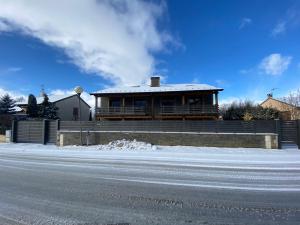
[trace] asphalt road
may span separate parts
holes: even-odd
[[[234,162],[230,162],[230,166],[221,164],[215,167],[213,162],[209,165],[196,162],[188,162],[172,160],[165,157],[159,158],[140,159],[136,157],[120,157],[100,152],[96,158],[86,157],[69,154],[41,154],[37,152],[18,152],[0,151],[0,224],[45,224],[108,225],[177,224],[216,224],[220,225],[231,224],[276,224],[280,225],[289,224],[300,225],[300,170],[296,168],[261,167],[261,168],[234,166]]]

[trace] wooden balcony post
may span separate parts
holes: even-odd
[[[181,112],[179,113],[184,113],[182,112],[187,113],[183,111],[185,111],[183,107],[184,107],[185,103],[185,95],[182,95],[182,105]],[[182,118],[182,120],[185,120],[185,115],[183,115]]]
[[[125,97],[122,97],[122,107],[125,107]]]
[[[98,98],[99,97],[95,96],[95,108],[98,108]]]
[[[122,118],[122,120],[125,120],[125,98],[123,95],[122,100],[122,106],[121,110],[123,115]]]
[[[218,106],[218,92],[215,92],[215,105]]]
[[[219,105],[218,96],[218,92],[215,92],[215,107],[216,113],[219,113]]]
[[[98,98],[95,94],[95,117],[97,114],[98,102]]]
[[[152,121],[154,118],[154,113],[155,115],[154,110],[154,96],[152,96],[151,99],[151,109]]]

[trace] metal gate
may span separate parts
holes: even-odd
[[[14,123],[16,124],[14,134],[12,134],[16,137],[14,140],[15,142],[22,143],[36,143],[45,144],[50,143],[54,144],[56,143],[57,135],[58,123],[57,121],[49,120],[44,120],[38,121],[28,120],[26,121],[15,121]]]
[[[57,121],[48,121],[48,123],[46,127],[47,128],[46,137],[46,143],[56,144],[54,143],[56,143],[57,135]]]
[[[44,136],[43,129],[43,121],[18,121],[17,128],[17,133],[16,131],[17,136],[16,140],[17,142],[30,143],[43,143],[43,134]]]
[[[292,144],[297,145],[298,143],[298,135],[297,130],[298,132],[297,126],[297,122],[298,121],[294,120],[283,121],[285,120],[281,121],[281,142],[284,144]]]

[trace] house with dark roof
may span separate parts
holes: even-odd
[[[118,87],[105,89],[91,94],[91,95],[95,96],[95,116],[96,120],[203,120],[215,120],[219,118],[218,93],[224,89],[205,84],[160,84],[160,77],[151,77],[151,85],[145,85]]]
[[[85,102],[82,98],[75,94],[73,95],[49,95],[48,98],[49,98],[49,102],[53,103],[58,108],[57,112],[57,116],[58,116],[60,120],[67,121],[75,121],[77,120],[88,121],[90,117],[90,108],[89,104]],[[27,101],[22,101],[24,102],[17,102],[16,105],[21,108],[24,113],[26,113],[28,104],[27,105]],[[44,99],[44,97],[37,97],[37,103],[38,105],[42,103]],[[79,108],[79,101],[80,103],[80,111]],[[80,116],[79,118],[79,114],[80,112]]]

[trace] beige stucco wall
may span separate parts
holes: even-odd
[[[109,131],[95,132],[91,131],[89,134],[89,145],[106,144],[112,141],[125,139],[128,140],[134,140],[142,141],[157,145],[178,146],[176,145],[195,146],[220,147],[234,147],[255,148],[278,149],[278,138],[277,134],[258,134],[218,133],[175,132],[133,132]],[[61,146],[72,145],[80,145],[80,131],[59,131],[57,144]],[[82,132],[82,138],[83,144],[87,144],[87,132]]]
[[[274,108],[280,111],[287,111],[292,109],[292,106],[289,105],[279,101],[272,99],[274,98],[270,98],[268,99],[260,105],[265,108]]]
[[[284,114],[282,114],[285,118],[283,119],[290,119],[294,120],[296,119],[300,119],[300,110],[299,110],[291,105],[285,103],[272,98],[269,98],[260,105],[264,108],[272,108],[276,109]]]
[[[2,143],[6,142],[6,136],[4,135],[0,135],[0,143]]]
[[[64,99],[55,103],[55,105],[59,108],[57,112],[58,117],[62,120],[66,121],[70,121],[73,120],[73,108],[76,107],[78,108],[79,107],[79,103],[78,98],[76,95],[69,98]],[[90,110],[86,103],[81,100],[81,120],[86,121],[88,121],[89,120]]]

